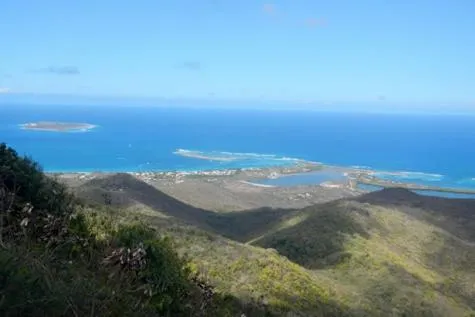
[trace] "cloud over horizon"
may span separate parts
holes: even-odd
[[[10,88],[4,87],[0,87],[0,94],[5,94],[10,93],[12,92]]]
[[[48,67],[36,69],[31,72],[36,73],[47,74],[64,75],[76,75],[80,74],[78,67],[74,66],[48,66]]]

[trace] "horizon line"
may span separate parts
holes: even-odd
[[[338,100],[334,101],[322,100],[294,100],[247,98],[188,97],[164,97],[136,96],[126,95],[122,96],[96,95],[54,94],[33,93],[9,93],[0,95],[0,106],[16,105],[20,103],[25,105],[52,106],[57,105],[80,106],[120,106],[141,107],[146,106],[161,107],[193,108],[230,110],[235,109],[249,110],[254,109],[260,110],[303,111],[334,112],[339,113],[356,113],[419,114],[462,115],[475,115],[475,102],[451,102],[443,101],[439,102],[423,101],[397,101],[372,99],[364,100]],[[377,110],[371,106],[380,105]],[[384,109],[389,106],[397,106],[398,108],[391,107]],[[474,109],[467,109],[469,106]]]

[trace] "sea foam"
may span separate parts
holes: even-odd
[[[437,181],[441,181],[444,179],[444,175],[432,173],[401,171],[392,172],[386,171],[376,171],[371,173],[373,176],[384,179],[397,180],[411,180],[432,181],[430,182]]]
[[[205,160],[226,162],[237,161],[271,161],[294,162],[305,162],[301,159],[283,156],[279,156],[274,154],[247,153],[234,152],[218,151],[202,151],[183,149],[177,149],[174,154],[186,157]]]

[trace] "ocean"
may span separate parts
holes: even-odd
[[[299,110],[292,111],[276,110],[197,109],[182,107],[175,108],[143,106],[78,106],[0,105],[0,140],[15,148],[19,153],[31,156],[41,164],[45,171],[58,172],[199,170],[288,165],[300,160],[315,161],[327,164],[350,167],[355,166],[376,170],[380,177],[444,187],[475,188],[475,116],[378,114],[334,113]],[[62,121],[90,123],[98,126],[87,132],[76,132],[64,133],[20,129],[21,124],[36,121]]]

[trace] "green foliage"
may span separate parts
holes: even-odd
[[[424,203],[421,209],[410,208],[413,195],[405,202],[396,195],[397,205],[378,206],[379,200],[342,200],[310,207],[297,211],[288,211],[264,209],[253,212],[239,212],[220,215],[197,209],[187,209],[168,198],[169,205],[140,201],[140,206],[128,205],[124,211],[114,215],[128,223],[134,219],[141,219],[164,235],[172,237],[176,249],[191,260],[190,270],[216,287],[219,294],[230,294],[257,309],[247,316],[263,316],[270,313],[280,316],[451,316],[465,316],[474,310],[475,271],[470,267],[475,261],[472,243],[456,237],[460,230],[446,231],[455,227],[451,224],[454,203],[444,201],[446,213],[443,227],[439,225],[442,208],[435,218],[431,204]],[[139,195],[130,195],[130,178],[123,191],[113,190],[112,194],[128,192],[124,196],[141,199]],[[114,176],[104,183],[118,182],[119,178]],[[149,201],[160,200],[160,196],[147,196]],[[174,213],[175,207],[181,208],[183,214]],[[463,215],[466,220],[470,215],[468,210]],[[159,191],[148,188],[151,195]],[[135,189],[140,187],[135,179]],[[178,219],[187,220],[187,225]]]
[[[264,302],[269,311],[279,316],[289,314],[301,316],[468,316],[475,310],[475,279],[473,242],[460,239],[434,224],[436,220],[431,210],[421,209],[410,210],[401,202],[394,206],[381,206],[375,203],[342,200],[307,208],[297,212],[293,219],[286,219],[263,234],[258,230],[261,237],[253,240],[252,245],[244,245],[193,227],[182,224],[172,218],[161,218],[152,212],[128,210],[129,216],[135,215],[172,237],[179,251],[191,258],[193,271],[198,272],[221,292],[230,294],[249,301]],[[447,211],[445,226],[450,227],[451,216]],[[241,231],[246,236],[255,236],[251,233]],[[446,210],[453,212],[448,202]],[[239,232],[240,228],[233,228],[233,233]]]
[[[37,164],[30,159],[19,157],[15,151],[1,144],[0,149],[0,221],[0,316],[213,316],[235,316],[241,308],[234,299],[228,306],[229,298],[216,294],[211,287],[192,275],[190,268],[184,260],[177,255],[170,240],[159,236],[156,231],[137,221],[124,223],[114,217],[118,211],[107,207],[90,208],[80,203],[60,184],[44,175]]]
[[[52,242],[65,233],[67,225],[74,210],[75,201],[73,196],[68,193],[65,186],[46,177],[42,172],[38,164],[29,158],[21,158],[15,151],[4,144],[0,144],[0,209],[1,239],[3,244],[5,240],[13,241],[18,238],[22,239],[26,236],[30,240],[40,240]]]
[[[354,221],[345,208],[339,209],[332,205],[328,205],[316,211],[310,208],[300,212],[310,214],[310,219],[308,219],[300,225],[284,228],[274,235],[269,235],[261,239],[254,242],[257,245],[275,249],[293,261],[311,269],[321,268],[329,265],[333,265],[346,260],[351,257],[351,253],[345,251],[344,246],[349,237],[354,235],[367,236],[365,229],[360,223]],[[318,238],[315,238],[316,233],[318,233]]]
[[[193,272],[198,272],[203,279],[216,286],[218,292],[231,294],[251,304],[256,310],[247,316],[266,316],[266,314],[273,314],[277,316],[332,316],[346,316],[346,305],[335,302],[331,295],[331,289],[314,276],[311,272],[279,255],[275,251],[263,249],[230,241],[215,235],[211,240],[208,233],[188,226],[171,225],[167,222],[162,223],[159,218],[150,217],[144,217],[144,220],[173,237],[176,247],[192,261],[190,267]]]
[[[255,242],[260,246],[273,248],[290,259],[312,270],[322,285],[332,283],[335,287],[333,296],[340,303],[345,303],[353,310],[363,310],[360,315],[379,316],[464,316],[473,312],[475,308],[474,293],[475,270],[472,264],[475,260],[475,252],[472,242],[455,237],[450,233],[433,225],[432,212],[423,209],[413,210],[400,205],[383,206],[347,200],[306,208],[300,212],[307,215],[305,221],[266,236]],[[450,225],[450,219],[446,219],[446,226]]]
[[[136,278],[144,284],[140,289],[151,297],[147,301],[147,305],[157,311],[165,311],[176,314],[184,311],[183,303],[188,295],[189,288],[188,281],[190,274],[185,262],[179,258],[171,246],[170,241],[166,238],[159,239],[153,230],[142,225],[134,225],[130,226],[121,226],[118,231],[113,234],[113,244],[129,249],[133,249],[139,246],[147,256],[143,266],[137,273]]]

